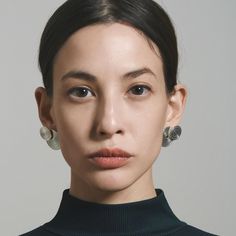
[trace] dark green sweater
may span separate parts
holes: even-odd
[[[69,193],[69,189],[65,189],[58,212],[52,220],[37,228],[21,236],[132,236],[207,236],[214,235],[201,230],[195,227],[191,226],[177,218],[172,211],[166,199],[162,189],[156,189],[157,196],[153,198],[130,203],[116,204],[102,204],[85,201],[72,196]]]

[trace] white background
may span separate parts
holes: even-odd
[[[236,79],[235,75],[236,35],[236,0],[163,0],[158,2],[167,10],[175,25],[179,44],[180,61],[179,68],[179,81],[187,86],[189,93],[186,109],[181,124],[183,131],[181,138],[169,147],[162,150],[160,155],[155,164],[155,179],[156,187],[163,189],[170,205],[177,216],[188,223],[209,232],[225,236],[235,235],[234,227],[236,216],[235,168],[236,164],[235,145],[235,111]],[[40,123],[38,117],[34,93],[35,88],[42,85],[41,78],[37,65],[38,47],[42,31],[49,17],[63,1],[59,0],[50,1],[46,0],[35,1],[29,0],[0,0],[0,74],[1,78],[0,97],[0,122],[1,126],[0,173],[1,198],[0,203],[0,235],[12,236],[29,231],[50,220],[56,214],[62,195],[62,191],[69,186],[70,171],[60,152],[51,151],[39,135]]]

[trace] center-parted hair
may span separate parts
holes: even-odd
[[[53,96],[53,67],[56,55],[67,39],[74,33],[83,27],[95,24],[118,23],[128,24],[144,34],[147,39],[152,41],[158,48],[162,58],[166,89],[167,93],[172,93],[177,82],[178,56],[177,42],[174,28],[169,17],[162,7],[153,0],[68,0],[57,9],[47,22],[41,38],[39,50],[39,66],[42,74],[44,86],[45,86],[48,96]]]

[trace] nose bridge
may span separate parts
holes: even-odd
[[[121,125],[120,127],[121,115],[121,105],[120,98],[116,95],[115,91],[110,90],[108,93],[104,94],[103,95],[100,100],[98,106],[97,115],[98,113],[97,120],[97,132],[101,134],[108,134],[110,135],[119,131],[120,133]]]

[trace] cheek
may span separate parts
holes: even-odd
[[[167,108],[165,103],[163,100],[163,103],[156,103],[151,105],[142,111],[144,112],[138,116],[137,117],[135,123],[133,127],[136,129],[135,133],[135,137],[136,141],[139,145],[140,151],[144,155],[148,155],[153,157],[157,154],[159,153],[161,146],[162,139],[163,129],[165,122],[166,114],[166,110]]]
[[[157,99],[152,99],[150,102],[145,105],[141,105],[143,106],[138,109],[141,112],[137,113],[136,123],[137,128],[141,128],[145,131],[151,135],[160,130],[164,124],[166,116],[167,105],[165,100],[156,98]],[[138,122],[139,124],[138,126],[137,124]]]
[[[62,149],[69,149],[73,150],[73,148],[77,148],[76,152],[81,151],[82,151],[82,146],[83,148],[85,142],[87,142],[89,137],[89,133],[91,128],[93,114],[92,110],[87,107],[79,106],[81,107],[72,106],[67,103],[68,104],[61,102],[60,106],[56,106],[55,113],[57,117],[56,122],[57,127]]]
[[[91,120],[90,118],[92,117],[93,109],[94,106],[83,104],[76,104],[76,102],[70,102],[69,103],[68,98],[59,97],[58,95],[58,99],[54,99],[56,100],[54,107],[56,118],[56,124],[59,130],[64,133],[68,133],[70,132],[71,134],[76,133],[80,130],[85,128],[89,123]]]

